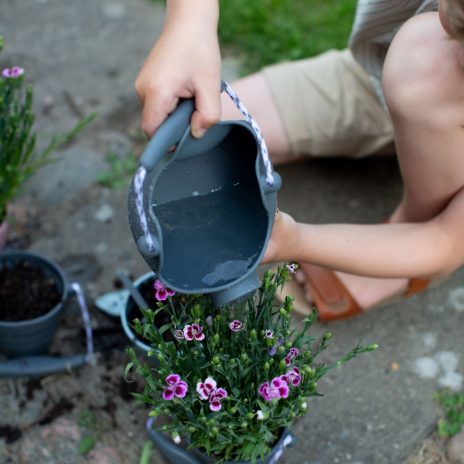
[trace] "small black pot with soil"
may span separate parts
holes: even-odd
[[[60,315],[65,301],[69,295],[70,289],[66,278],[60,267],[50,260],[37,254],[26,252],[1,252],[0,257],[0,354],[12,359],[0,363],[0,376],[33,375],[43,375],[84,364],[87,356],[82,354],[61,358],[45,355],[53,341],[54,335],[59,323]]]

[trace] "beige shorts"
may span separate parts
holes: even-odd
[[[354,59],[348,50],[340,51],[332,50],[316,57],[299,61],[282,63],[265,68],[262,73],[269,84],[281,117],[290,145],[293,156],[309,155],[316,156],[348,156],[357,158],[373,154],[394,152],[392,123],[388,114],[376,94],[371,79]]]

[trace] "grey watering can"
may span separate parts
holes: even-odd
[[[279,175],[273,172],[259,128],[227,84],[223,82],[223,88],[233,99],[248,121],[222,121],[210,128],[200,140],[191,137],[189,121],[194,110],[193,100],[184,100],[160,127],[147,145],[140,159],[140,166],[131,184],[128,201],[130,227],[139,251],[149,266],[166,286],[180,293],[209,293],[215,304],[220,306],[249,295],[259,287],[260,283],[255,271],[264,254],[272,229],[276,208],[277,191],[281,183]]]

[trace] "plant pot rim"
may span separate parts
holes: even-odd
[[[121,324],[125,333],[129,340],[139,348],[146,352],[148,352],[151,348],[151,347],[137,338],[134,332],[130,326],[130,321],[129,323],[128,316],[129,305],[130,295],[127,300],[126,304],[123,310],[120,315]],[[134,286],[137,287],[143,283],[147,280],[156,276],[155,272],[148,272],[137,278],[134,282]]]
[[[165,454],[171,454],[172,450],[179,450],[174,454],[177,459],[179,453],[184,453],[191,456],[198,461],[198,464],[202,464],[207,462],[211,464],[215,463],[215,458],[207,455],[197,449],[190,449],[181,447],[173,442],[164,432],[156,428],[156,418],[152,418],[147,421],[146,427],[150,438],[160,449],[161,454],[166,457]],[[266,463],[275,456],[279,449],[287,446],[284,442],[287,436],[290,436],[292,442],[294,438],[289,426],[288,425],[280,429],[280,434],[278,439],[270,449],[270,451],[266,457],[264,462]],[[225,461],[224,464],[246,464],[250,461]],[[264,464],[260,459],[259,463]]]
[[[29,260],[33,262],[44,264],[48,267],[52,269],[61,280],[62,286],[62,292],[60,300],[53,308],[46,313],[35,318],[19,321],[4,321],[0,320],[0,326],[5,327],[20,327],[38,323],[48,319],[61,310],[62,306],[68,295],[69,291],[69,287],[67,279],[62,269],[52,260],[43,256],[43,255],[37,253],[26,251],[18,251],[0,251],[0,268],[2,267],[2,263],[12,257],[18,260]]]

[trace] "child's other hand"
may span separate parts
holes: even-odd
[[[180,98],[195,98],[195,110],[191,118],[192,136],[201,137],[208,128],[219,120],[221,112],[220,101],[220,74],[221,62],[216,27],[209,11],[201,16],[197,10],[188,10],[193,3],[185,2],[176,5],[168,12],[166,24],[162,34],[150,53],[136,79],[135,87],[143,108],[141,127],[150,138],[163,121],[176,107]]]
[[[298,229],[297,224],[291,216],[281,211],[277,211],[272,231],[262,263],[278,262],[298,260],[298,256],[295,256],[298,242]]]

